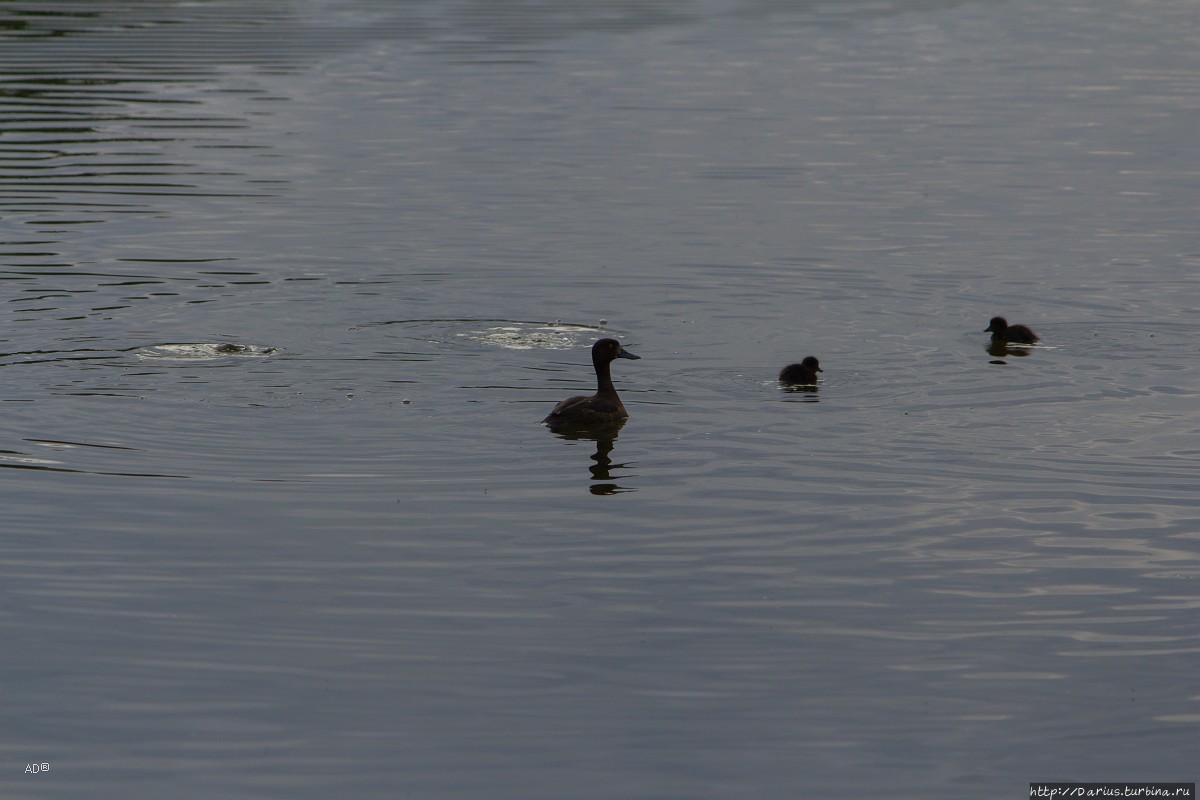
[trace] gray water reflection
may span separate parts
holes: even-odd
[[[1014,796],[1034,780],[1194,780],[1200,447],[1194,120],[1199,93],[1193,8],[1178,3],[743,2],[111,2],[0,3],[0,285],[9,319],[0,338],[1,627],[4,634],[6,797],[553,797]],[[583,386],[579,352],[605,330],[656,355],[617,382],[631,416],[618,435],[557,436],[537,424],[554,402]],[[996,354],[980,330],[995,313],[1034,324],[1044,342]],[[818,389],[781,390],[779,367],[813,351],[826,368]],[[49,773],[20,776],[28,762],[50,763]]]

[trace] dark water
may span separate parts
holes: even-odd
[[[1029,781],[1196,780],[1200,617],[1200,245],[1197,241],[1200,26],[1191,2],[1092,3],[420,2],[290,2],[0,3],[0,276],[3,280],[0,589],[4,700],[0,793],[7,798],[432,798],[1025,797]],[[609,334],[643,356],[614,370],[631,419],[616,437],[559,437],[536,424],[556,401],[590,386],[587,347]],[[992,354],[982,330],[994,313],[1034,326],[1043,344]],[[780,366],[812,353],[825,367],[820,388],[785,393],[773,382]]]

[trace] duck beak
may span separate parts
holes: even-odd
[[[636,360],[640,360],[641,357],[626,350],[622,348],[622,349],[617,355],[618,358],[624,358]]]

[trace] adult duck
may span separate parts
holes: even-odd
[[[984,332],[992,332],[992,342],[1001,342],[1019,344],[1034,344],[1040,339],[1029,327],[1020,324],[1014,325],[1009,325],[1005,318],[997,316],[992,318],[989,325]]]
[[[786,366],[779,374],[779,381],[786,384],[799,385],[814,385],[818,382],[816,372],[823,372],[816,357],[808,356],[801,362]]]
[[[552,428],[617,426],[629,417],[613,385],[610,370],[611,363],[618,358],[636,359],[640,357],[624,349],[617,339],[606,338],[597,341],[592,348],[592,360],[597,379],[597,392],[591,396],[576,396],[560,401],[542,422]]]

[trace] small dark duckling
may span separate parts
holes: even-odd
[[[779,376],[779,382],[797,385],[815,385],[817,381],[816,372],[823,372],[816,357],[808,356],[802,362],[789,365],[782,370]]]
[[[592,359],[597,379],[597,393],[591,396],[577,396],[566,399],[557,404],[542,422],[551,427],[590,427],[619,425],[629,417],[615,389],[611,378],[610,365],[616,358],[640,359],[640,357],[624,349],[617,339],[606,338],[597,341],[592,348]]]
[[[1009,326],[1005,318],[997,316],[992,318],[988,327],[984,332],[991,332],[993,342],[1003,342],[1019,344],[1034,344],[1040,339],[1028,326],[1018,324]]]

